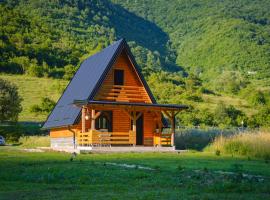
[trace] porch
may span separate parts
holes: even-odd
[[[126,147],[136,146],[163,147],[174,147],[175,117],[179,112],[187,108],[186,106],[180,105],[173,105],[155,104],[131,102],[120,102],[98,101],[75,100],[74,105],[81,107],[81,131],[77,132],[76,137],[76,143],[78,148],[90,148],[119,146]],[[161,133],[164,126],[164,120],[163,115],[167,116],[170,121],[171,129],[170,133]]]
[[[87,132],[79,132],[77,135],[77,146],[80,147],[103,147],[122,146],[136,146],[136,133],[135,131],[123,132],[107,132],[95,130],[90,130]],[[153,146],[158,147],[164,146],[169,147],[167,146],[172,146],[171,139],[171,134],[155,133],[153,133]]]

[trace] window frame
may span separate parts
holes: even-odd
[[[114,85],[125,85],[125,70],[124,69],[116,68],[113,70],[113,81]],[[116,76],[116,71],[122,71],[123,73],[123,84],[116,84],[116,78],[115,80]]]

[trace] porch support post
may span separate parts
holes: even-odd
[[[95,115],[95,111],[93,108],[91,111],[91,130],[95,130],[95,119],[96,119]]]
[[[175,112],[173,109],[170,114],[168,111],[164,110],[164,112],[169,119],[170,119],[171,125],[171,145],[174,146],[175,144],[174,145],[175,130],[175,118],[176,114],[177,114],[180,112],[175,113]]]
[[[158,146],[161,146],[162,135],[161,131],[162,133],[162,112],[154,111],[154,114],[157,116],[153,119],[155,119],[156,123],[157,126],[159,131],[158,134],[159,135]]]
[[[133,112],[132,115],[133,113],[132,118],[133,124],[132,125],[132,129],[136,134],[136,122],[137,118],[136,113],[134,110]]]
[[[171,114],[172,115],[171,124],[172,124],[171,133],[171,145],[174,146],[175,146],[174,142],[175,136],[175,113],[173,110]]]
[[[85,114],[86,109],[84,105],[82,108],[82,113],[81,111],[82,115],[81,117],[82,125],[82,133],[85,133],[86,128],[84,127],[86,127],[85,124],[85,116],[86,112]]]

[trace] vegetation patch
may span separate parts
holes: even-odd
[[[28,148],[45,147],[50,147],[50,137],[48,136],[22,136],[24,137],[20,137],[19,141],[19,145],[22,147]]]
[[[240,155],[256,157],[265,159],[266,160],[270,160],[270,133],[268,132],[264,132],[260,131],[262,132],[250,132],[232,135],[230,136],[223,136],[217,137],[214,141],[210,146],[206,148],[206,150],[215,151],[220,151],[221,153],[225,153],[235,155]]]

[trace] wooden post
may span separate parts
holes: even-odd
[[[171,145],[174,146],[175,146],[174,142],[175,136],[175,113],[173,110],[171,115],[172,117],[171,121],[172,119],[171,124],[172,124],[171,131]]]
[[[164,110],[164,112],[169,118],[171,122],[171,145],[174,146],[175,144],[174,145],[175,133],[175,117],[179,112],[179,111],[175,113],[175,111],[171,111],[171,113],[168,112]]]
[[[95,130],[95,119],[96,119],[95,115],[95,111],[93,108],[91,111],[91,130]]]
[[[132,114],[133,118],[132,116],[133,125],[132,123],[132,129],[135,133],[136,135],[136,113],[137,112],[133,111],[133,116]]]
[[[82,108],[82,118],[81,116],[82,124],[82,133],[85,133],[86,129],[85,126],[86,128],[85,123],[86,125],[85,120],[85,113],[86,115],[85,110],[86,110],[84,105]]]

